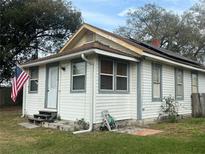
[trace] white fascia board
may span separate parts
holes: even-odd
[[[151,58],[156,59],[162,61],[166,63],[168,63],[179,66],[190,69],[199,71],[204,72],[205,72],[205,69],[202,69],[195,67],[180,63],[169,60],[168,59],[157,56],[151,54],[145,53],[143,53],[143,55],[148,57]]]
[[[135,58],[127,56],[117,54],[109,52],[103,50],[95,49],[88,49],[90,50],[86,50],[79,52],[67,55],[66,55],[59,57],[54,58],[41,61],[27,64],[19,65],[24,68],[27,67],[37,66],[45,64],[52,63],[64,60],[67,60],[79,57],[82,55],[80,54],[89,54],[94,53],[106,56],[108,56],[112,57],[126,60],[130,61],[139,62],[139,60]]]
[[[118,58],[118,59],[122,59],[130,61],[139,62],[139,60],[133,57],[131,57],[127,56],[114,53],[109,52],[102,50],[98,49],[94,49],[94,51],[97,55],[98,54],[111,57]]]
[[[94,53],[94,51],[90,49],[88,50],[86,50],[79,52],[67,55],[66,55],[59,57],[53,58],[41,61],[27,64],[19,65],[22,67],[26,67],[37,66],[50,63],[59,62],[59,61],[71,59],[76,58],[81,56],[81,54],[89,54]]]

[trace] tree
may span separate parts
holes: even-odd
[[[205,52],[205,34],[201,32],[204,28],[204,10],[201,6],[204,1],[194,6],[187,12],[180,16],[164,9],[164,8],[157,6],[153,4],[148,4],[143,7],[138,8],[134,9],[128,11],[127,16],[127,22],[126,26],[119,27],[115,32],[126,37],[136,39],[145,42],[150,43],[152,39],[159,39],[161,42],[160,47],[177,52],[183,55],[191,58],[196,60],[202,60],[202,56]],[[194,11],[197,15],[197,16],[193,14]]]
[[[57,0],[1,0],[0,3],[0,67],[0,83],[5,80],[8,80],[11,76],[12,72],[12,68],[16,62],[23,62],[29,59],[38,57],[38,52],[45,53],[53,53],[58,51],[58,50],[71,35],[82,23],[81,13],[75,10],[72,6],[71,2],[65,2],[61,0],[55,1]]]

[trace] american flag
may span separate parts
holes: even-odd
[[[18,66],[16,66],[15,71],[14,77],[11,79],[12,83],[11,100],[12,98],[13,102],[15,102],[18,95],[18,93],[21,89],[27,80],[28,80],[29,76],[27,73]]]

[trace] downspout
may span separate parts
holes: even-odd
[[[26,97],[27,93],[26,92],[26,86],[27,84],[23,86],[23,102],[22,106],[23,104],[22,109],[22,113],[21,117],[22,119],[25,115],[25,111]]]
[[[82,130],[73,132],[73,134],[78,134],[82,133],[91,132],[93,129],[93,115],[94,111],[93,113],[94,107],[94,83],[92,80],[92,102],[90,104],[90,116],[89,129],[85,130]],[[94,78],[94,63],[90,62],[85,56],[84,54],[81,54],[81,58],[87,62],[88,64],[92,65],[92,70],[93,74],[92,72],[92,78]]]

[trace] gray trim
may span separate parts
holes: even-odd
[[[198,71],[191,71],[191,91],[193,94],[192,88],[193,90],[192,86],[193,86],[192,82],[193,84],[192,79],[192,74],[196,74],[197,76],[197,94],[199,91],[199,84],[198,75]]]
[[[57,111],[58,107],[58,92],[59,86],[58,88],[59,84],[59,69],[60,71],[59,67],[59,63],[58,62],[56,63],[47,64],[46,67],[46,76],[45,80],[46,78],[45,85],[45,101],[44,108],[49,109],[56,109]],[[50,66],[51,68],[53,66],[57,66],[58,69],[57,74],[57,82],[58,80],[57,85],[57,91],[56,104],[56,108],[48,108],[47,106],[48,104],[47,103],[48,97],[47,99],[48,95],[48,83],[49,79],[48,81],[49,75],[48,71]]]
[[[137,86],[136,84],[137,88],[137,119],[140,120],[142,119],[142,100],[141,87],[142,89],[141,84],[141,77],[142,71],[141,73],[142,62],[138,62],[140,63],[136,64],[137,66]]]
[[[37,91],[31,91],[30,89],[31,85],[30,87],[31,81],[31,79],[29,78],[28,91],[29,94],[37,94],[38,92],[39,87],[37,84]],[[38,84],[39,82],[39,66],[33,66],[35,67],[30,67],[29,70],[29,76],[31,76],[30,70],[36,68],[37,68],[38,74]]]
[[[174,77],[175,81],[175,100],[184,100],[184,70],[181,68],[175,68],[175,79]],[[182,72],[182,87],[183,93],[181,94],[183,94],[181,98],[177,98],[177,85],[176,87],[177,83],[177,78],[176,74],[177,70],[183,71]]]
[[[87,77],[87,62],[80,58],[76,59],[71,60],[70,69],[70,93],[86,93],[86,85],[87,81],[86,83]],[[77,63],[78,62],[85,62],[85,76],[84,89],[80,90],[73,90],[73,63]]]
[[[162,64],[156,63],[157,62],[152,62],[152,102],[161,102],[162,100],[162,95],[163,97],[162,92]],[[153,70],[154,65],[155,65],[160,68],[160,98],[154,98],[153,91],[154,93],[154,86],[153,81],[154,83],[153,76],[153,72],[154,68]]]
[[[129,94],[130,92],[130,63],[128,61],[115,58],[112,58],[104,56],[100,56],[98,59],[98,82],[99,80],[98,85],[98,89],[99,93],[104,94]],[[101,68],[101,60],[104,60],[102,59],[113,61],[113,88],[112,90],[100,89],[101,85],[100,87],[101,81],[101,74],[100,76]],[[127,64],[127,90],[117,90],[116,87],[117,86],[116,83],[117,82],[116,79],[116,70],[117,66],[116,64],[119,63],[123,63]]]

